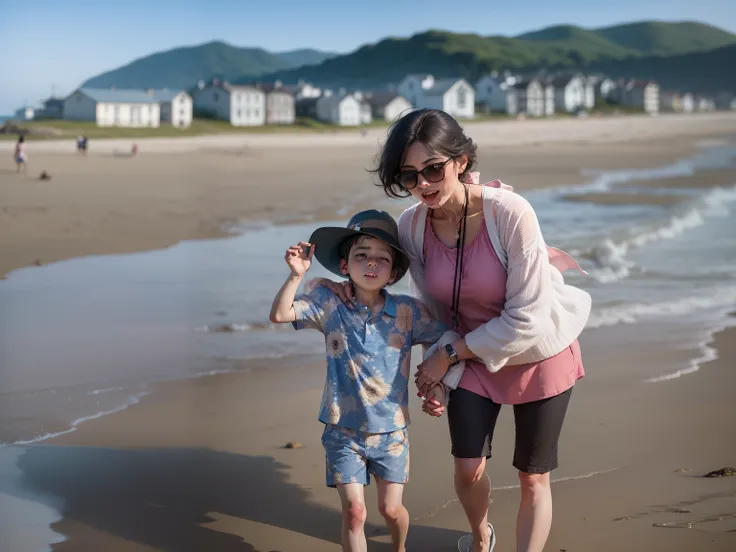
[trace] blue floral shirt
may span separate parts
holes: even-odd
[[[357,305],[351,310],[327,288],[319,286],[309,293],[297,296],[294,302],[296,316],[295,329],[314,329],[324,333],[327,358],[327,374],[319,416],[320,422],[369,433],[386,433],[405,428],[410,422],[408,407],[408,390],[412,346],[419,344],[432,345],[448,330],[442,323],[434,319],[424,305],[413,297],[402,295],[393,296],[384,290],[385,302],[382,312],[374,315],[367,306]]]

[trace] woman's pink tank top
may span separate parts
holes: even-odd
[[[490,399],[499,404],[518,404],[530,402],[558,395],[573,386],[576,380],[584,376],[580,349],[577,339],[572,345],[557,355],[541,362],[522,365],[507,366],[492,374],[481,362],[467,360],[465,371],[459,383],[460,387]],[[501,314],[505,303],[506,271],[495,253],[483,221],[480,230],[470,243],[465,244],[462,282],[459,309],[459,324],[458,333],[462,336]],[[424,248],[426,288],[430,296],[442,305],[442,320],[451,327],[451,311],[453,281],[456,261],[456,249],[446,246],[436,237],[429,217],[425,229]]]

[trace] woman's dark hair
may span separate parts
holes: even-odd
[[[460,176],[461,179],[472,170],[476,161],[476,144],[464,132],[458,121],[446,112],[435,109],[419,109],[404,115],[389,128],[387,140],[380,154],[377,168],[371,171],[378,174],[380,182],[375,185],[381,186],[388,197],[401,198],[410,196],[410,192],[397,183],[397,176],[410,146],[416,142],[422,143],[429,152],[453,158],[463,156],[467,157],[467,164]]]

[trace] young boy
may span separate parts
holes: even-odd
[[[373,474],[378,488],[379,510],[390,529],[394,550],[404,552],[409,522],[408,512],[402,504],[403,486],[409,479],[409,442],[406,429],[409,423],[408,392],[411,347],[417,344],[431,345],[441,338],[447,328],[433,319],[424,305],[410,296],[390,294],[383,288],[400,280],[408,270],[409,258],[399,245],[396,221],[384,211],[368,210],[352,216],[347,227],[325,227],[317,229],[308,240],[288,248],[285,258],[291,272],[273,302],[270,318],[275,323],[293,322],[295,329],[316,329],[324,334],[327,354],[327,374],[319,418],[326,425],[321,439],[326,452],[326,478],[328,486],[337,488],[342,504],[342,546],[345,551],[366,551],[364,489]],[[355,305],[352,310],[327,288],[317,287],[309,293],[295,297],[298,288],[314,257],[326,268],[339,276],[348,277],[354,286]]]

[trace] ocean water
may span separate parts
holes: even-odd
[[[321,360],[322,344],[312,332],[293,332],[288,325],[274,327],[266,320],[273,296],[286,275],[282,252],[289,244],[308,237],[315,223],[298,225],[246,227],[231,239],[182,243],[164,250],[124,255],[89,257],[15,271],[0,286],[0,444],[29,444],[71,431],[86,421],[127,408],[149,393],[154,382],[195,377],[228,370],[247,370],[256,364],[274,369]],[[640,384],[664,384],[673,378],[694,376],[700,365],[715,355],[708,345],[711,335],[728,323],[727,314],[736,301],[736,234],[732,228],[736,205],[736,147],[714,147],[673,164],[653,169],[589,174],[587,184],[524,194],[535,207],[548,244],[573,252],[590,275],[565,273],[566,280],[591,292],[595,303],[588,327],[592,330],[640,324],[648,341],[670,347],[698,348],[703,352],[687,364],[642,377]],[[734,186],[707,190],[649,190],[632,188],[635,181],[676,177],[711,168],[734,168]],[[680,193],[685,200],[677,206],[614,206],[565,201],[565,194],[610,191],[614,189],[638,193]],[[329,275],[315,263],[311,276]],[[404,281],[394,290],[407,291]]]

